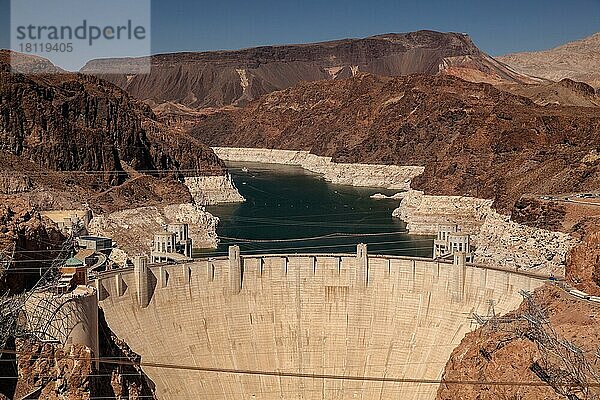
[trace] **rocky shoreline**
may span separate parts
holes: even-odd
[[[186,177],[184,182],[191,194],[195,204],[203,206],[210,205],[214,205],[224,203],[230,203],[245,202],[244,198],[239,192],[235,186],[230,174],[226,173],[225,175],[208,176]]]
[[[331,157],[318,156],[306,151],[268,149],[254,148],[213,147],[213,151],[224,161],[247,162],[254,162],[274,164],[293,165],[300,166],[305,169],[323,175],[324,179],[332,183],[364,187],[380,187],[390,189],[409,190],[412,178],[423,173],[425,167],[415,166],[381,165],[371,164],[337,163],[332,161]]]
[[[188,203],[186,204],[170,205],[163,207],[144,207],[131,209],[94,216],[87,229],[91,234],[110,237],[116,242],[118,247],[123,252],[116,252],[120,256],[112,261],[119,263],[128,257],[148,253],[154,237],[154,233],[160,231],[164,225],[174,222],[188,223],[190,235],[194,242],[194,248],[216,248],[218,241],[216,230],[219,219],[208,212],[202,207],[195,204]]]
[[[406,193],[398,208],[392,212],[394,216],[407,222],[407,228],[411,234],[435,235],[439,224],[453,223],[459,225],[463,231],[472,235],[471,242],[476,247],[475,256],[476,262],[495,265],[506,268],[524,269],[533,269],[538,272],[551,273],[557,276],[564,276],[567,253],[579,242],[568,234],[523,225],[512,221],[509,216],[501,215],[492,208],[492,200],[460,196],[438,196],[426,195],[420,191],[412,190]]]

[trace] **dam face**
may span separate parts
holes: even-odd
[[[383,256],[367,256],[359,247],[357,255],[281,255],[240,257],[238,252],[224,258],[202,260],[183,265],[154,266],[104,273],[97,282],[101,306],[111,330],[143,358],[141,362],[254,371],[353,377],[367,377],[439,379],[450,354],[467,332],[475,328],[471,313],[487,315],[492,301],[497,314],[514,309],[521,303],[520,289],[532,290],[544,283],[542,279],[502,271],[435,262],[431,260]],[[309,377],[238,374],[222,372],[205,372],[144,366],[144,371],[154,381],[159,399],[430,399],[435,397],[438,384],[387,382]]]

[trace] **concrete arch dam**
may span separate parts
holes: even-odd
[[[475,328],[471,314],[487,315],[492,301],[497,314],[516,309],[522,299],[518,290],[532,290],[543,284],[544,278],[468,265],[463,262],[443,263],[427,259],[367,255],[360,244],[356,255],[350,254],[240,256],[239,249],[230,250],[229,258],[204,259],[185,264],[147,266],[138,261],[135,268],[102,274],[96,282],[101,305],[110,328],[147,362],[213,368],[335,376],[439,379],[450,354],[467,332]],[[362,381],[313,377],[258,375],[168,369],[143,366],[146,373],[155,383],[159,399],[430,399],[435,397],[437,384]]]

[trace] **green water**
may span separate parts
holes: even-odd
[[[228,245],[238,244],[243,254],[290,253],[354,253],[358,243],[367,243],[369,253],[431,257],[433,237],[409,235],[405,233],[405,223],[391,216],[392,212],[399,204],[399,200],[375,200],[368,197],[377,192],[390,195],[395,192],[377,188],[359,188],[350,186],[331,184],[319,176],[299,167],[252,163],[232,163],[228,166],[238,190],[247,199],[245,203],[207,207],[208,211],[220,218],[217,232],[221,240],[219,248],[213,251],[200,251],[198,256],[227,254]],[[247,172],[241,169],[247,167]]]

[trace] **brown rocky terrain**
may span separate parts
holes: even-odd
[[[544,51],[516,53],[498,57],[496,59],[511,66],[515,69],[523,73],[555,81],[567,78],[577,81],[585,82],[597,88],[600,88],[600,32],[583,39],[567,43],[558,47]]]
[[[364,72],[387,76],[395,76],[418,73],[425,74],[445,74],[456,75],[468,80],[493,83],[508,82],[534,82],[539,81],[511,69],[479,50],[467,35],[458,33],[444,33],[424,30],[416,32],[378,35],[362,39],[348,39],[318,43],[277,46],[268,46],[232,51],[221,51],[198,53],[177,53],[152,56],[151,60],[152,69],[150,75],[103,75],[105,65],[118,66],[127,71],[127,64],[136,61],[128,59],[92,60],[83,68],[82,72],[95,74],[111,81],[124,88],[136,98],[149,101],[153,106],[169,102],[177,103],[194,108],[219,107],[232,104],[242,105],[264,94],[290,87],[305,81],[346,79],[360,72]]]
[[[564,205],[560,203],[552,201],[542,201],[532,196],[523,196],[516,202],[511,214],[512,220],[518,223],[533,227],[555,231],[569,232],[569,229],[565,229],[564,224],[565,216],[567,212]]]
[[[459,346],[454,350],[446,366],[443,379],[449,381],[476,381],[513,383],[509,385],[441,383],[436,399],[477,399],[481,400],[492,399],[596,399],[600,394],[598,387],[586,388],[586,383],[598,384],[597,350],[600,345],[600,331],[598,327],[600,308],[588,302],[574,298],[554,286],[547,284],[535,292],[530,301],[525,301],[518,310],[501,317],[466,335]],[[547,322],[538,325],[530,322],[532,315]],[[575,345],[582,353],[571,351],[565,341]],[[531,385],[518,385],[525,382]]]
[[[69,345],[65,347],[51,343],[43,343],[30,339],[18,339],[10,346],[11,358],[3,360],[3,377],[9,384],[0,385],[0,398],[4,395],[10,398],[30,398],[25,396],[32,393],[35,398],[52,400],[67,399],[79,400],[92,399],[155,399],[154,384],[139,367],[140,357],[129,349],[127,345],[110,331],[100,310],[100,355],[95,355],[88,347],[80,345]],[[93,360],[96,356],[116,362],[100,363],[98,370]],[[5,366],[12,362],[12,369]]]
[[[558,105],[569,106],[596,107],[600,107],[600,94],[591,86],[583,82],[577,82],[567,78],[564,78],[558,82],[551,82],[535,84],[524,84],[504,83],[497,85],[497,87],[512,93],[532,99],[536,104],[543,105]]]
[[[15,199],[10,199],[0,196],[0,251],[8,249],[4,256],[7,260],[14,256],[12,265],[6,270],[0,270],[0,293],[5,294],[8,290],[12,293],[19,293],[35,284],[39,278],[39,271],[34,269],[47,266],[53,258],[57,257],[65,237],[51,222],[46,220],[36,211],[29,206],[26,201]]]
[[[35,391],[39,391],[39,398],[59,400],[64,398],[75,399],[90,399],[90,384],[88,377],[92,372],[92,355],[89,348],[81,345],[73,345],[63,349],[59,346],[26,340],[18,340],[16,347],[19,376],[13,398],[25,398]]]
[[[600,217],[589,217],[584,219],[575,226],[575,232],[581,239],[581,243],[570,252],[567,259],[566,276],[569,284],[592,295],[600,296]]]
[[[213,146],[250,147],[308,150],[315,154],[333,157],[333,161],[425,166],[425,172],[414,180],[412,186],[430,194],[463,195],[494,199],[496,208],[509,214],[518,199],[525,193],[547,194],[600,188],[600,160],[590,156],[600,145],[600,116],[595,108],[546,106],[538,106],[529,99],[507,93],[487,84],[470,83],[454,77],[417,75],[393,78],[368,75],[362,75],[344,80],[303,83],[293,88],[269,94],[251,103],[245,109],[219,112],[200,117],[191,132],[194,137]]]
[[[184,175],[219,175],[224,173],[223,164],[209,148],[180,132],[168,130],[156,117],[149,107],[131,97],[118,87],[92,76],[69,74],[28,75],[9,73],[8,52],[3,52],[0,56],[0,150],[3,155],[0,161],[0,185],[3,194],[29,198],[35,206],[43,208],[66,207],[88,202],[95,197],[100,201],[90,204],[100,210],[152,203],[189,201],[189,191],[179,182]]]

